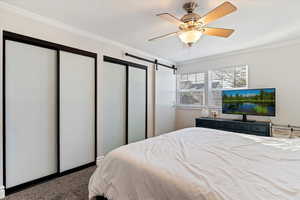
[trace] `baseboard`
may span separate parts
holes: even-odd
[[[98,156],[96,161],[96,165],[99,166],[100,166],[104,158],[104,156]]]
[[[5,190],[4,186],[0,186],[0,199],[4,199],[5,197]]]

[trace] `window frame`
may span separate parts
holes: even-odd
[[[178,73],[176,77],[176,107],[180,109],[180,108],[185,109],[200,109],[204,108],[215,109],[221,109],[221,107],[210,104],[210,95],[211,91],[235,90],[248,89],[249,87],[249,66],[246,64],[241,64],[239,65],[234,65],[222,67],[218,67],[216,68],[198,71],[194,71],[181,73]],[[181,104],[180,101],[180,92],[182,92],[179,87],[180,80],[180,76],[183,74],[187,74],[187,75],[191,74],[195,74],[196,73],[204,73],[205,80],[204,89],[204,103],[203,105],[191,104]],[[211,88],[212,81],[210,76],[213,71],[230,69],[231,68],[237,68],[239,67],[246,67],[246,85],[245,87],[233,88],[217,88],[215,89]],[[202,89],[200,90],[194,90],[197,91],[201,91]]]
[[[198,71],[196,72],[178,73],[176,77],[176,107],[179,108],[191,108],[189,109],[196,108],[201,108],[205,107],[207,99],[206,98],[207,94],[206,96],[207,89],[206,91],[207,85],[207,72],[205,71]],[[179,85],[180,79],[179,77],[183,74],[188,74],[186,75],[192,74],[196,74],[199,73],[204,73],[204,84],[205,84],[203,89],[199,89],[189,90],[190,91],[195,91],[193,92],[202,91],[204,92],[204,96],[203,100],[204,104],[203,105],[189,104],[181,104],[180,101],[180,93],[185,91],[180,90]]]

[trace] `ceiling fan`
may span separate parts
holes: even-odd
[[[149,41],[152,41],[173,36],[179,36],[182,42],[186,43],[190,47],[199,40],[202,34],[213,36],[224,37],[228,37],[235,31],[232,29],[216,28],[212,28],[205,26],[208,24],[237,10],[235,6],[229,2],[225,2],[214,9],[202,17],[193,11],[199,6],[196,2],[188,2],[183,5],[183,9],[187,10],[187,14],[180,19],[168,13],[156,14],[161,18],[178,26],[179,31],[174,32],[160,36],[149,39]]]

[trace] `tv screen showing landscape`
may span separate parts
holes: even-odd
[[[270,89],[258,89],[236,90],[226,90],[222,92],[222,112],[225,114],[241,114],[252,115],[271,116],[275,116],[275,88]]]

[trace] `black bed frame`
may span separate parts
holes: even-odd
[[[97,195],[96,200],[108,200],[108,199],[102,196],[98,196]]]

